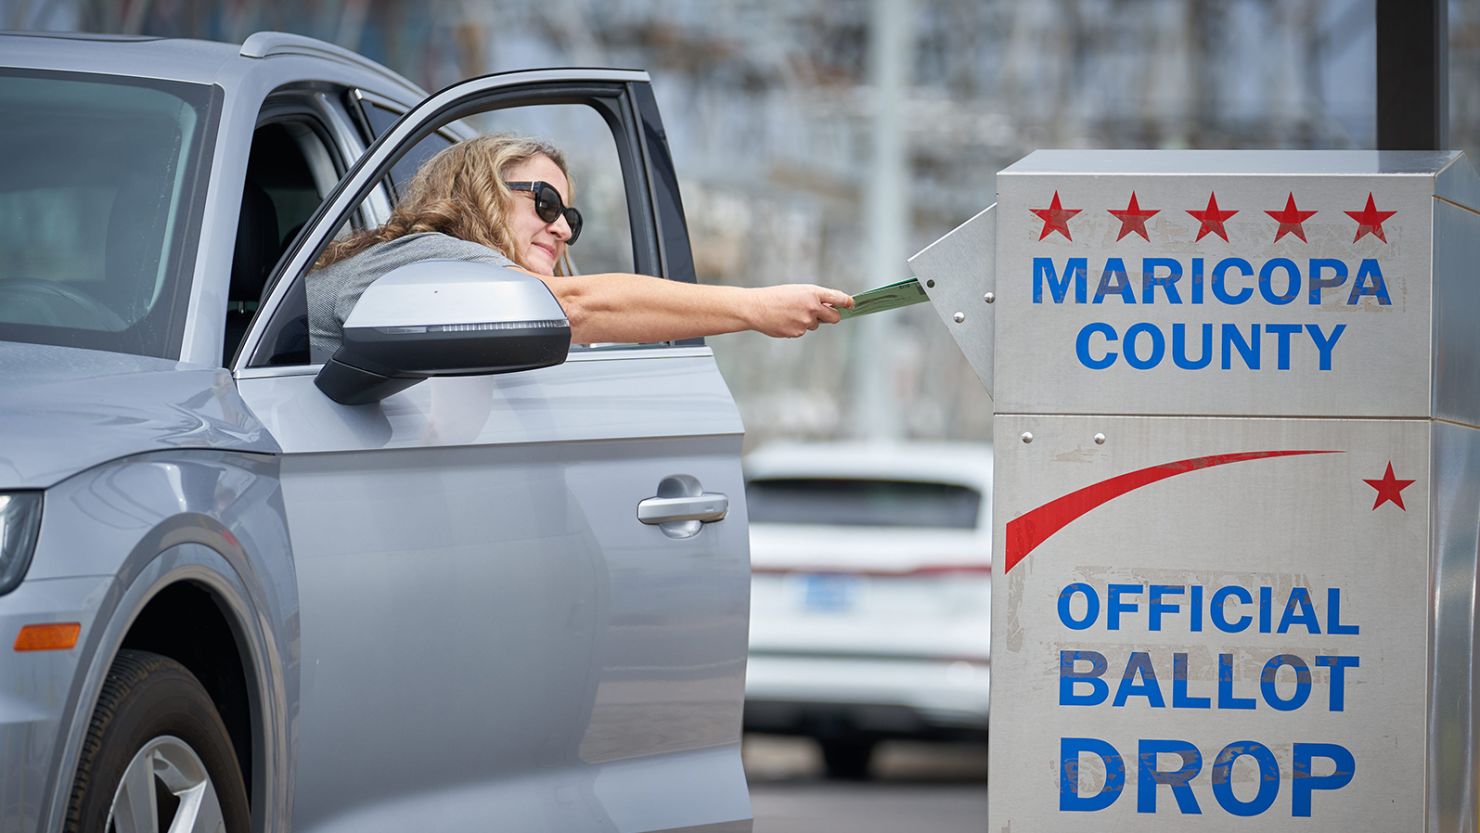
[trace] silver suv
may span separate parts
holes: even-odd
[[[0,437],[0,827],[7,831],[750,830],[749,805],[739,755],[749,584],[738,412],[703,342],[581,348],[521,370],[517,321],[498,322],[514,357],[459,358],[456,340],[400,375],[412,379],[342,406],[315,386],[323,358],[309,355],[304,278],[313,257],[339,230],[381,223],[407,173],[436,148],[471,134],[466,120],[549,106],[584,108],[609,132],[633,270],[687,282],[696,279],[673,168],[646,73],[614,70],[533,70],[472,79],[431,95],[357,54],[302,37],[260,32],[241,44],[83,36],[0,35]],[[413,299],[390,338],[460,329],[445,306]]]

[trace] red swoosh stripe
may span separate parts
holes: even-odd
[[[1338,453],[1330,450],[1280,450],[1230,453],[1194,458],[1157,465],[1113,477],[1069,493],[1023,514],[1006,524],[1005,572],[1009,572],[1041,543],[1061,529],[1097,507],[1136,489],[1178,475],[1220,465],[1274,457]]]

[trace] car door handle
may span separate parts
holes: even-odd
[[[651,497],[640,501],[637,507],[638,520],[645,524],[663,524],[688,521],[711,522],[722,520],[727,515],[728,499],[726,495],[718,493],[704,493],[696,496],[662,497]]]

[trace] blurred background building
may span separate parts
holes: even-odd
[[[298,0],[292,3],[231,0],[0,0],[0,27],[208,38],[239,42],[255,31],[271,29],[311,35],[360,51],[432,90],[469,76],[518,68],[561,65],[639,67],[651,71],[680,175],[700,275],[705,281],[744,285],[809,280],[855,292],[908,276],[905,258],[993,202],[995,172],[1033,149],[1052,147],[1173,148],[1371,148],[1376,140],[1375,0],[959,0],[790,0],[549,0],[537,4],[484,0]],[[931,308],[920,306],[834,327],[792,344],[745,333],[710,340],[746,419],[751,445],[777,437],[990,438],[990,403]],[[1450,145],[1480,154],[1480,84],[1459,81],[1480,77],[1480,0],[1450,0],[1449,11]]]

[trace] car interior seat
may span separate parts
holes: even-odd
[[[269,194],[255,182],[248,178],[244,185],[232,265],[224,334],[223,364],[229,363],[241,342],[261,300],[267,278],[281,251],[276,209]]]
[[[242,208],[232,274],[229,307],[223,347],[223,362],[232,359],[261,300],[272,269],[326,194],[319,190],[303,143],[326,142],[315,130],[305,130],[301,113],[287,119],[265,123],[255,131],[248,162]],[[295,285],[277,309],[259,353],[267,365],[296,365],[310,363],[310,352],[306,296],[301,281]]]

